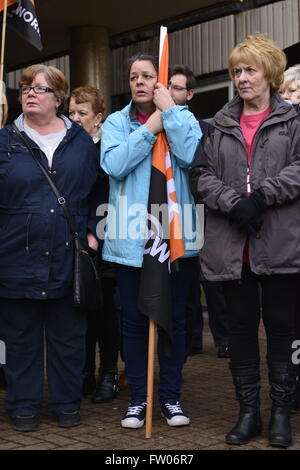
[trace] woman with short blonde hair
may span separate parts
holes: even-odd
[[[263,69],[264,73],[270,84],[270,89],[278,91],[283,81],[283,73],[285,69],[287,61],[284,52],[276,45],[274,41],[262,34],[258,34],[256,35],[248,35],[245,40],[236,46],[231,53],[229,57],[228,64],[230,78],[234,81],[234,68],[236,64],[240,62],[253,63]]]
[[[267,341],[267,357],[272,405],[271,418],[269,424],[269,444],[278,447],[288,447],[292,441],[290,421],[290,409],[295,388],[294,371],[291,361],[291,349],[294,338],[294,319],[300,269],[300,239],[299,235],[300,219],[299,203],[300,191],[300,122],[295,118],[297,114],[291,105],[283,100],[277,90],[282,82],[286,58],[274,42],[262,35],[252,35],[235,47],[229,58],[229,70],[238,94],[214,116],[197,152],[196,161],[191,174],[192,189],[197,199],[201,199],[208,209],[205,230],[205,241],[200,255],[202,271],[207,280],[222,281],[228,311],[230,367],[240,409],[238,421],[226,436],[226,443],[238,445],[245,444],[261,433],[260,400],[260,352],[258,334],[261,316],[265,327]]]

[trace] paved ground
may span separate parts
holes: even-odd
[[[45,407],[41,420],[40,430],[33,433],[21,433],[13,430],[3,408],[4,391],[0,391],[0,450],[137,450],[175,450],[179,451],[198,450],[268,450],[272,449],[267,445],[267,428],[270,406],[265,367],[262,371],[262,414],[264,425],[263,435],[249,444],[242,447],[228,446],[224,441],[224,436],[235,422],[237,410],[237,405],[234,399],[233,389],[228,368],[228,360],[217,358],[210,334],[206,331],[204,338],[204,354],[189,357],[184,369],[185,382],[183,391],[182,402],[184,408],[189,414],[191,418],[191,426],[179,428],[170,428],[161,416],[156,398],[153,414],[153,437],[145,440],[144,429],[134,430],[128,430],[120,428],[120,420],[129,400],[128,390],[120,392],[118,396],[113,402],[99,405],[92,404],[89,398],[84,398],[82,406],[82,425],[76,428],[66,429],[59,428]],[[294,433],[294,442],[290,450],[300,449],[300,413],[292,416],[292,422]],[[262,336],[261,340],[262,358],[265,358],[265,341]]]

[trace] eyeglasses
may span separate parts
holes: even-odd
[[[189,88],[174,85],[170,85],[169,83],[168,88],[173,90],[174,91],[181,91],[186,90]]]
[[[24,86],[20,87],[21,94],[28,94],[32,89],[36,94],[53,93],[54,93],[54,90],[51,88],[44,86]]]

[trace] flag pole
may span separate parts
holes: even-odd
[[[149,324],[148,357],[147,384],[147,396],[146,419],[146,423],[145,438],[151,438],[152,434],[152,416],[153,404],[154,382],[154,369],[155,347],[155,333],[156,329],[154,320],[150,319]],[[167,34],[167,28],[161,25],[160,30],[159,53],[159,67],[158,80],[166,86],[167,86],[168,74],[168,52],[163,61],[162,60],[163,50],[164,46],[164,41]]]
[[[146,423],[145,438],[152,438],[152,417],[153,403],[154,381],[154,369],[155,347],[155,324],[154,320],[150,319],[149,322],[149,329],[148,352],[148,360],[147,383],[147,396],[146,419]]]
[[[7,0],[4,0],[3,16],[2,29],[1,51],[0,70],[0,82],[4,81],[3,80],[4,74],[4,61],[5,47],[6,29],[7,9]]]

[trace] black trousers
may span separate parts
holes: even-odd
[[[117,365],[120,342],[120,336],[119,315],[115,305],[114,297],[115,297],[116,282],[115,278],[103,277],[102,281],[104,301],[103,308],[99,311],[89,311],[87,314],[87,324],[88,324],[86,336],[86,358],[85,369],[93,374],[95,367],[96,344],[98,343],[100,356],[100,369],[101,373],[117,373]]]
[[[229,346],[231,362],[246,365],[259,361],[260,356],[259,351],[258,332],[261,316],[265,328],[267,340],[267,357],[272,362],[291,362],[292,348],[292,343],[295,337],[295,315],[297,290],[299,285],[299,274],[259,276],[253,273],[248,265],[243,265],[241,280],[235,281],[224,281],[223,286],[228,313],[229,327]]]
[[[0,298],[0,326],[1,336],[6,345],[6,363],[4,367],[8,386],[6,398],[6,409],[12,417],[19,415],[39,415],[43,400],[44,372],[46,359],[48,383],[48,402],[50,410],[56,415],[64,411],[76,410],[80,408],[82,392],[82,372],[85,354],[85,344],[86,322],[85,314],[74,308],[72,296],[49,300],[15,299]]]

